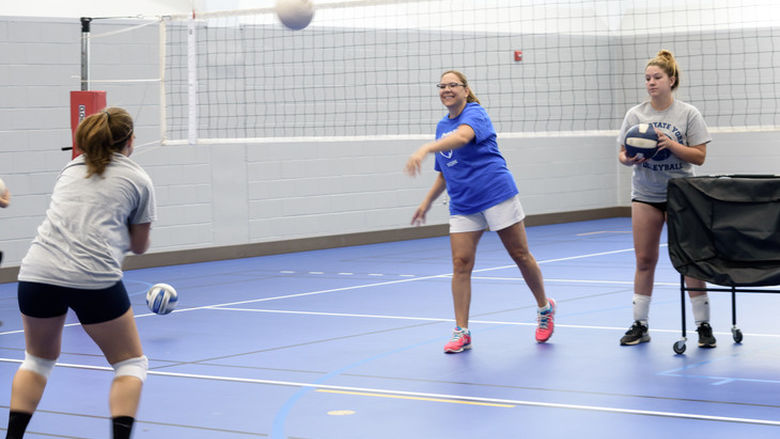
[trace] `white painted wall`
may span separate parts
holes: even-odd
[[[159,138],[158,87],[148,82],[129,85],[106,84],[110,105],[126,106],[137,119],[137,144],[142,145],[133,158],[148,170],[156,185],[160,218],[154,226],[152,252],[200,248],[403,228],[408,226],[411,215],[433,181],[432,158],[426,162],[424,175],[412,180],[401,172],[407,157],[423,140],[346,141],[183,146],[162,146],[152,143]],[[59,148],[70,144],[69,91],[79,89],[79,25],[77,19],[37,19],[0,17],[0,138],[0,174],[13,193],[12,205],[0,211],[0,248],[5,254],[3,266],[18,266],[42,220],[57,172],[71,157]],[[500,146],[517,180],[526,212],[531,215],[629,205],[630,169],[617,164],[614,135],[530,138],[499,138]],[[775,131],[744,134],[715,134],[707,162],[700,173],[777,173],[780,168],[780,149]],[[128,36],[109,46],[96,45],[93,79],[130,78],[143,79],[157,77],[156,33]],[[429,213],[429,225],[446,223],[446,206],[438,204]]]

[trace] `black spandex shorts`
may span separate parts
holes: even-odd
[[[635,199],[630,200],[634,202],[642,203],[654,207],[659,210],[665,213],[667,210],[667,202],[651,202],[643,201]]]
[[[68,308],[73,309],[82,324],[91,324],[100,323],[112,320],[124,314],[131,307],[128,295],[121,280],[111,287],[97,290],[71,288],[39,283],[20,281],[18,285],[18,301],[21,313],[30,317],[45,318],[60,316],[66,313]]]

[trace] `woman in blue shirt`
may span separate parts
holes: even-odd
[[[554,325],[555,301],[545,295],[542,273],[529,249],[523,220],[525,216],[519,199],[515,181],[498,149],[495,130],[489,117],[470,88],[466,78],[461,72],[450,70],[442,75],[438,86],[440,100],[449,111],[437,125],[436,140],[423,145],[407,159],[406,172],[413,177],[420,172],[422,160],[430,153],[435,154],[437,177],[432,187],[413,215],[412,224],[421,224],[435,199],[446,189],[450,199],[450,237],[453,265],[452,291],[456,324],[451,340],[443,347],[446,353],[460,352],[471,347],[471,337],[468,324],[471,295],[471,275],[474,265],[477,245],[486,228],[497,233],[508,252],[519,268],[538,305],[536,342],[546,342],[553,333]]]

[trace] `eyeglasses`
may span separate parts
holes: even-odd
[[[465,87],[466,85],[464,84],[452,82],[453,83],[442,83],[436,84],[436,87],[440,89],[446,89],[448,88],[453,89],[459,86]]]

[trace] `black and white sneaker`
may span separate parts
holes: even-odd
[[[648,331],[648,326],[644,324],[639,321],[635,321],[622,338],[621,337],[620,344],[623,345],[635,345],[640,343],[649,342],[651,338],[650,337]]]
[[[716,339],[713,335],[713,331],[711,327],[708,323],[704,322],[698,326],[697,331],[699,335],[698,346],[702,348],[712,348],[716,347]]]

